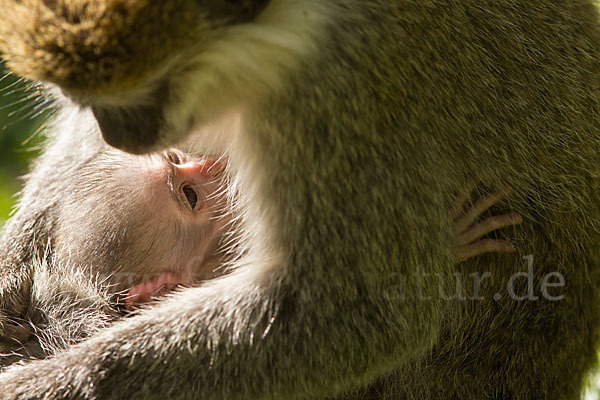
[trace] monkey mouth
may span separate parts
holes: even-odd
[[[143,280],[130,288],[125,297],[124,301],[126,310],[131,311],[142,305],[153,301],[160,297],[173,291],[179,287],[190,287],[193,283],[192,278],[183,274],[169,271],[164,271],[148,280]]]

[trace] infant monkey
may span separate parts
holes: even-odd
[[[22,320],[16,319],[4,325],[0,337],[0,368],[22,359],[45,357],[83,339],[123,315],[123,311],[131,311],[179,285],[188,286],[224,273],[228,258],[227,239],[233,230],[233,206],[228,201],[224,160],[209,156],[193,157],[176,150],[145,156],[136,156],[106,148],[81,163],[72,181],[67,183],[68,193],[55,208],[53,217],[55,229],[50,238],[45,261],[34,266],[33,284],[27,311]]]
[[[180,285],[187,286],[216,276],[227,252],[219,244],[231,228],[233,211],[227,200],[224,161],[215,157],[194,157],[177,150],[170,150],[156,155],[134,156],[114,150],[106,150],[87,162],[73,184],[71,195],[61,206],[58,216],[58,231],[54,240],[56,262],[60,265],[72,265],[76,268],[89,268],[90,274],[106,280],[115,294],[126,294],[115,299],[128,310],[148,301],[167,289]]]
[[[84,163],[70,187],[70,195],[61,202],[57,214],[57,231],[52,240],[52,256],[56,274],[64,268],[65,279],[72,275],[72,269],[85,269],[90,279],[100,279],[108,284],[112,303],[130,311],[157,298],[178,286],[190,286],[222,274],[227,258],[227,243],[234,243],[236,234],[233,225],[235,211],[228,193],[227,176],[223,159],[209,156],[193,156],[174,149],[155,155],[137,156],[110,149],[98,153]],[[509,191],[483,196],[471,204],[472,193],[477,182],[462,190],[449,213],[456,239],[455,252],[457,262],[488,252],[510,252],[515,250],[510,241],[481,238],[494,230],[522,222],[520,216],[513,213],[478,219],[495,203],[508,195]],[[22,343],[28,340],[31,331],[27,325],[6,331],[9,337],[0,339]]]

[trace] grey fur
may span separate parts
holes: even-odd
[[[0,390],[5,399],[286,399],[329,398],[384,399],[579,398],[586,373],[594,363],[600,318],[598,222],[600,67],[600,30],[592,1],[511,0],[453,1],[272,0],[263,13],[297,5],[306,12],[296,16],[314,29],[299,34],[308,46],[279,42],[265,68],[247,68],[248,75],[208,93],[187,93],[202,77],[204,63],[194,64],[194,57],[206,47],[205,36],[218,42],[233,27],[215,27],[214,36],[198,33],[197,48],[187,43],[156,51],[170,56],[149,75],[147,63],[139,67],[147,81],[137,82],[134,93],[153,93],[158,79],[170,89],[157,137],[149,141],[130,136],[119,143],[136,153],[169,145],[189,136],[190,122],[200,125],[232,107],[245,106],[241,134],[226,145],[244,194],[244,257],[235,273],[199,288],[189,289],[131,319],[121,321],[54,358],[12,368],[0,375]],[[559,272],[568,283],[561,290],[562,300],[517,301],[502,295],[512,274],[528,267],[517,255],[484,256],[453,267],[447,211],[455,189],[472,179],[473,172],[492,187],[512,186],[516,194],[504,206],[523,214],[524,224],[511,232],[522,255],[534,254],[536,283],[548,273]],[[89,87],[77,86],[76,74],[56,73],[42,65],[43,59],[94,76],[78,46],[77,30],[67,30],[68,46],[61,48],[27,38],[46,33],[2,22],[40,51],[22,54],[1,40],[15,67],[28,76],[53,80],[87,105],[101,95],[100,106],[136,107],[136,96],[119,96],[119,82],[105,82],[102,73]],[[34,172],[5,239],[47,228],[34,225],[44,213],[32,204],[43,197],[50,204],[64,194],[55,177],[68,178],[81,157],[73,136],[93,141],[95,125],[85,112],[61,130]],[[453,273],[465,275],[491,273],[477,300],[444,299],[438,291],[453,286]],[[148,48],[163,25],[134,31],[112,31],[110,45],[133,42],[139,32],[140,48]],[[122,80],[124,91],[138,71],[129,59],[122,70],[99,40],[97,49]],[[36,190],[49,180],[53,185],[36,197]],[[46,29],[61,32],[62,20]],[[8,280],[12,287],[23,287],[22,281]],[[52,158],[67,153],[72,161]],[[193,13],[194,2],[181,1]],[[248,95],[254,83],[257,96]]]
[[[21,195],[19,210],[5,226],[0,246],[2,253],[0,268],[3,278],[0,282],[2,307],[0,313],[0,323],[10,322],[32,327],[32,333],[30,339],[22,342],[6,340],[0,343],[0,366],[5,366],[20,360],[47,357],[89,336],[120,316],[110,295],[115,291],[97,272],[87,269],[78,264],[56,263],[54,239],[58,229],[58,218],[64,200],[72,191],[71,181],[87,163],[91,156],[105,147],[95,135],[81,135],[81,127],[65,128],[55,128],[62,133],[60,138],[50,135],[48,148],[35,164],[32,173],[27,178],[28,183]],[[80,159],[61,154],[65,147],[81,150]],[[69,111],[64,111],[57,120],[70,120]],[[67,179],[55,179],[60,175]]]

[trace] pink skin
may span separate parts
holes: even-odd
[[[467,202],[478,182],[474,182],[462,190],[451,210],[451,215],[454,234],[457,238],[455,250],[456,260],[460,262],[481,254],[495,252],[513,252],[517,250],[508,240],[494,239],[481,239],[484,235],[501,228],[519,224],[523,221],[521,215],[514,213],[488,217],[482,221],[478,221],[479,216],[500,200],[510,195],[510,188],[501,192],[484,195],[475,202],[471,207],[467,209]]]
[[[163,161],[158,168],[152,167],[145,171],[151,183],[148,187],[160,208],[159,212],[163,215],[181,219],[182,223],[197,223],[200,219],[210,225],[209,239],[197,244],[194,253],[200,256],[204,256],[209,261],[216,248],[221,231],[231,220],[231,215],[218,215],[215,211],[223,200],[220,189],[224,168],[223,164],[218,158],[212,157],[193,158],[176,150],[169,150],[161,155]],[[170,271],[164,271],[149,279],[134,285],[128,292],[125,298],[125,308],[130,311],[171,291],[178,286],[190,286],[194,284],[193,271],[178,272]]]
[[[170,150],[161,154],[161,161],[153,163],[145,170],[146,177],[144,181],[148,182],[147,189],[159,211],[163,214],[167,213],[171,217],[179,217],[183,223],[193,224],[203,219],[207,219],[213,216],[204,211],[218,206],[219,198],[215,195],[219,188],[224,166],[220,159],[213,157],[191,157],[176,150]]]
[[[148,303],[180,286],[188,286],[193,283],[188,279],[179,274],[171,272],[164,272],[146,282],[145,281],[135,285],[129,290],[125,299],[125,304],[126,310],[131,311],[143,304]]]

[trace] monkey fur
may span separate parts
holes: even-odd
[[[0,374],[2,399],[426,399],[580,399],[588,370],[594,365],[600,319],[599,272],[599,186],[600,26],[592,0],[481,0],[477,1],[295,0],[247,1],[143,0],[1,0],[0,46],[12,68],[27,78],[52,82],[83,107],[55,126],[55,135],[29,178],[18,209],[4,235],[5,241],[53,228],[40,219],[63,193],[60,181],[69,178],[83,156],[77,142],[98,141],[98,127],[107,143],[138,154],[177,144],[226,151],[243,196],[245,233],[238,246],[243,254],[236,272],[200,287],[188,289],[132,318],[118,322],[52,358],[12,367]],[[454,266],[447,212],[455,191],[475,175],[493,187],[511,186],[515,193],[496,210],[513,210],[523,216],[524,223],[501,234],[514,241],[519,254],[485,255]],[[3,309],[11,309],[30,272],[26,261],[6,268],[1,288]],[[527,269],[530,254],[534,295],[518,300],[507,295],[507,286],[514,274]],[[561,274],[566,284],[553,288],[561,300],[539,297],[541,282],[551,273]],[[456,286],[456,277],[487,274],[479,289],[461,287],[453,298],[441,293]],[[210,136],[204,126],[237,115],[238,129]],[[528,290],[521,279],[518,294]]]
[[[3,243],[3,270],[10,271],[12,266],[31,265],[29,273],[11,294],[22,297],[18,300],[12,299],[12,307],[4,307],[1,321],[6,323],[0,331],[0,367],[25,359],[47,357],[87,337],[109,323],[125,315],[178,284],[187,285],[226,273],[229,262],[229,244],[235,244],[234,200],[223,197],[226,180],[221,167],[226,161],[198,155],[185,155],[174,150],[151,156],[137,156],[113,149],[97,140],[98,147],[88,145],[88,154],[64,183],[61,190],[66,194],[43,210],[44,230],[22,234],[17,240]],[[193,207],[177,196],[172,187],[181,190],[180,184],[195,185],[196,201]],[[480,247],[475,243],[466,251],[477,251]],[[59,129],[65,138],[67,129]],[[220,215],[224,210],[232,211],[226,215]],[[151,279],[162,277],[153,284]],[[166,282],[164,273],[170,274]],[[129,291],[136,287],[135,295]]]
[[[140,298],[131,300],[129,310],[143,306],[160,288],[146,279],[160,276],[161,270],[172,275],[163,284],[180,279],[184,285],[191,272],[198,283],[224,274],[231,263],[230,254],[235,254],[236,233],[235,220],[235,191],[227,203],[221,195],[231,182],[217,170],[207,175],[193,169],[202,164],[203,155],[187,155],[173,149],[150,157],[132,155],[101,145],[71,175],[61,190],[67,194],[45,211],[45,231],[38,231],[36,238],[23,235],[17,243],[6,243],[3,254],[22,253],[22,257],[4,257],[4,270],[28,262],[32,265],[30,274],[18,289],[22,298],[3,314],[4,324],[1,339],[0,367],[21,361],[48,357],[82,340],[125,315],[123,307],[134,283],[140,283],[136,292]],[[480,221],[480,215],[511,192],[489,193],[468,207],[472,184],[461,191],[450,213],[456,242],[455,255],[459,262],[484,253],[515,251],[510,242],[480,237],[521,221],[518,215],[510,214],[495,216]],[[175,183],[198,184],[196,191],[201,202],[193,213],[181,212],[178,198],[163,198],[161,193]],[[229,214],[218,217],[218,236],[213,236],[205,218],[214,213],[220,215],[223,210]],[[21,244],[43,243],[42,238],[48,239],[42,252]],[[163,215],[148,215],[156,211],[156,206],[163,211]],[[178,266],[183,268],[184,275],[177,275]],[[204,186],[202,180],[217,179]],[[167,165],[184,167],[180,171]],[[215,158],[208,157],[209,165]]]
[[[5,225],[0,245],[1,252],[0,269],[3,278],[0,282],[0,327],[4,333],[8,324],[33,327],[30,337],[17,340],[0,340],[0,367],[22,359],[45,357],[89,336],[120,316],[112,303],[108,285],[77,265],[60,265],[54,262],[53,238],[58,227],[58,210],[64,197],[58,196],[51,199],[45,193],[69,193],[70,179],[52,179],[55,173],[65,177],[74,175],[74,171],[79,171],[89,158],[104,146],[100,141],[81,134],[81,129],[75,128],[70,136],[66,129],[60,129],[62,138],[49,137],[57,150],[64,146],[78,148],[77,160],[69,155],[62,155],[52,151],[52,145],[34,164],[33,170],[36,174],[45,171],[46,177],[34,184],[30,174],[28,180],[33,184],[27,184],[21,195],[19,207],[29,209],[27,214],[17,212]],[[63,113],[64,120],[71,120]]]

